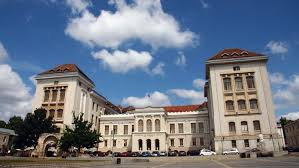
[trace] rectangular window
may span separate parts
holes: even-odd
[[[49,100],[50,91],[49,90],[45,90],[44,93],[44,102],[48,102]]]
[[[65,89],[61,89],[60,92],[60,96],[59,100],[60,102],[64,101],[65,95]]]
[[[104,140],[104,146],[107,147],[108,145],[108,141],[106,140]]]
[[[232,144],[232,148],[236,148],[237,147],[236,140],[232,140],[231,143]]]
[[[191,133],[196,133],[196,123],[191,123]]]
[[[254,77],[252,76],[248,76],[247,78],[246,76],[247,84],[248,88],[250,89],[254,89],[255,88]]]
[[[256,131],[261,131],[260,122],[258,120],[254,120],[256,121],[253,121],[254,129]]]
[[[170,146],[174,147],[174,139],[170,139]]]
[[[235,80],[235,84],[236,90],[243,90],[243,85],[242,78],[240,77],[236,77]]]
[[[97,103],[96,108],[96,112],[98,112],[99,106]]]
[[[249,140],[247,139],[244,140],[244,145],[245,147],[249,147]]]
[[[132,134],[134,131],[134,125],[132,125]]]
[[[57,92],[59,91],[55,90],[52,90],[52,102],[56,102],[57,98]]]
[[[127,135],[128,133],[128,125],[124,125],[124,135]]]
[[[231,79],[229,78],[224,78],[223,80],[224,86],[224,90],[227,91],[231,91],[232,90],[231,83]]]
[[[180,146],[184,146],[184,142],[182,138],[179,139],[180,145]]]
[[[93,102],[92,109],[93,111],[95,107],[95,102]]]
[[[105,125],[105,135],[109,135],[109,125]]]
[[[116,140],[113,140],[113,147],[116,147]]]
[[[196,146],[196,138],[192,138],[192,146]]]
[[[241,131],[244,132],[248,132],[248,126],[246,121],[242,121],[241,124]]]
[[[117,125],[113,125],[113,132],[116,136],[117,132]]]
[[[199,123],[199,133],[204,133],[204,124],[203,123]]]
[[[124,139],[124,147],[127,147],[127,139]]]
[[[178,124],[179,128],[179,133],[184,133],[183,123],[180,123]]]
[[[200,146],[204,146],[204,138],[201,137],[200,140]]]
[[[175,124],[170,124],[170,133],[175,133]]]
[[[229,132],[232,133],[236,133],[235,122],[229,122]]]

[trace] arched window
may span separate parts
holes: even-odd
[[[224,90],[228,91],[232,90],[231,85],[231,79],[229,78],[224,78],[223,80],[224,86]]]
[[[152,140],[148,139],[146,141],[147,146],[147,150],[149,150],[150,152],[151,148],[151,141]]]
[[[248,126],[247,121],[242,121],[241,124],[241,128],[242,132],[248,132]]]
[[[232,100],[228,100],[227,102],[226,100],[226,110],[230,111],[233,110],[234,110],[234,104]]]
[[[246,110],[246,104],[245,100],[238,100],[238,109],[241,110]]]
[[[250,109],[258,109],[257,100],[258,99],[251,99],[250,102]]]
[[[62,109],[58,109],[57,112],[57,118],[62,118],[63,114],[63,110]]]
[[[254,89],[255,88],[254,77],[252,76],[247,76],[246,79],[248,88],[250,89]]]
[[[160,131],[160,121],[161,120],[157,119],[155,121],[155,131]]]
[[[146,129],[147,127],[147,132],[151,132],[152,130],[152,123],[151,119],[148,119],[146,122],[146,127],[147,125]]]
[[[236,122],[229,122],[229,132],[231,133],[235,133],[236,132],[235,123]]]
[[[243,90],[243,85],[242,78],[241,77],[237,77],[236,76],[235,81],[236,90]]]
[[[142,139],[139,139],[138,142],[139,146],[139,150],[142,151],[143,147],[142,149],[143,146],[143,142]]]
[[[261,131],[260,122],[259,120],[255,120],[254,122],[253,120],[254,130],[257,131]]]
[[[143,120],[140,119],[138,122],[138,132],[143,132]]]
[[[49,112],[49,117],[50,117],[54,118],[55,116],[55,110],[54,109],[50,109]]]
[[[155,142],[155,150],[159,151],[160,147],[160,144],[159,139],[156,139]]]

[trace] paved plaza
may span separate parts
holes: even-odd
[[[123,159],[124,163],[117,165],[118,164],[113,164],[109,160],[84,160],[86,161],[71,160],[53,161],[49,160],[42,162],[32,162],[28,161],[22,162],[22,159],[12,162],[6,162],[1,159],[0,163],[0,167],[16,167],[23,168],[28,167],[33,168],[37,168],[41,167],[46,168],[53,168],[57,167],[68,168],[81,168],[96,167],[107,168],[111,167],[120,168],[125,168],[129,167],[138,168],[164,168],[168,167],[173,168],[182,168],[180,167],[189,168],[197,167],[202,168],[216,168],[220,167],[229,168],[250,168],[255,167],[268,168],[291,167],[299,167],[299,157],[287,156],[282,157],[266,158],[244,159],[198,159],[200,160],[192,159],[188,160],[188,159],[181,160],[178,158],[177,160],[173,159],[166,158],[163,160],[151,160],[148,162],[144,162],[124,161],[127,159]]]

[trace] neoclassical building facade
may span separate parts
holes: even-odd
[[[271,91],[266,65],[268,58],[261,54],[239,49],[225,49],[206,61],[206,76],[205,95],[208,101],[197,105],[170,106],[164,107],[148,107],[140,108],[116,106],[96,91],[94,82],[74,64],[64,64],[39,74],[35,78],[37,82],[35,95],[33,103],[33,110],[41,107],[47,109],[47,116],[52,116],[55,123],[60,129],[56,134],[51,135],[51,147],[57,142],[54,137],[58,140],[66,125],[72,126],[72,116],[83,113],[85,119],[93,124],[93,128],[102,134],[102,142],[97,145],[98,151],[107,151],[111,150],[120,152],[129,151],[155,151],[182,150],[186,151],[207,148],[213,149],[218,153],[231,148],[237,148],[241,151],[256,147],[262,144],[266,150],[277,151],[283,146],[277,131]],[[48,146],[47,137],[41,137],[38,145],[39,155],[44,156]]]

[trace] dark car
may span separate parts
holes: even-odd
[[[174,151],[169,151],[168,154],[168,156],[172,157],[173,156],[177,156],[177,153]]]
[[[103,157],[107,156],[106,153],[107,152],[104,152],[98,151],[97,154],[98,157]]]
[[[201,153],[200,152],[199,150],[190,150],[192,151],[188,151],[187,154],[191,156],[197,156]]]
[[[187,153],[184,151],[179,151],[178,154],[178,156],[187,156]]]
[[[129,153],[127,152],[122,152],[120,155],[120,157],[128,157],[129,155]]]
[[[121,153],[119,152],[114,152],[113,155],[113,157],[120,157]]]
[[[288,147],[287,150],[288,148],[288,152],[299,152],[299,148]]]
[[[153,151],[151,156],[155,157],[159,157],[160,155],[159,151]]]
[[[138,152],[133,152],[129,155],[132,157],[139,157],[140,155],[140,153]]]
[[[151,153],[147,151],[146,152],[142,152],[141,156],[144,157],[150,157],[151,155]]]

